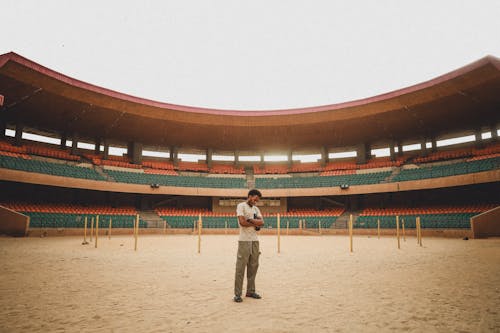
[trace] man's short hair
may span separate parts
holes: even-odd
[[[256,189],[253,189],[248,192],[248,196],[247,197],[251,196],[255,196],[256,195],[260,198],[262,198],[262,195],[260,191]]]

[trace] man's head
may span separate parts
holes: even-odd
[[[248,192],[247,201],[249,204],[254,205],[257,203],[262,196],[261,192],[260,191],[256,189],[253,189]]]

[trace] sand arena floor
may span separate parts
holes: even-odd
[[[305,332],[381,332],[392,331],[423,332],[500,332],[500,239],[462,241],[450,239],[424,238],[424,248],[417,247],[415,238],[408,238],[398,252],[394,238],[354,237],[354,254],[348,254],[348,238],[343,236],[283,236],[281,240],[282,254],[276,254],[276,237],[261,236],[262,255],[257,281],[257,288],[263,300],[246,299],[240,304],[232,303],[233,283],[237,236],[211,235],[202,237],[202,255],[196,254],[197,236],[155,236],[140,236],[138,252],[133,252],[133,236],[100,237],[98,250],[92,245],[82,246],[79,237],[19,238],[0,238],[0,332]]]

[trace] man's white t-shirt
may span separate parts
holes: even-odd
[[[257,206],[250,206],[246,201],[238,204],[236,211],[237,216],[244,216],[246,220],[250,219],[254,219],[255,217],[262,218],[261,212]],[[239,241],[258,241],[257,232],[254,226],[248,227],[244,227],[239,224]]]

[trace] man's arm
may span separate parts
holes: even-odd
[[[246,220],[244,216],[238,216],[238,220],[240,225],[244,227],[260,226],[264,225],[264,223],[262,219],[252,219]]]

